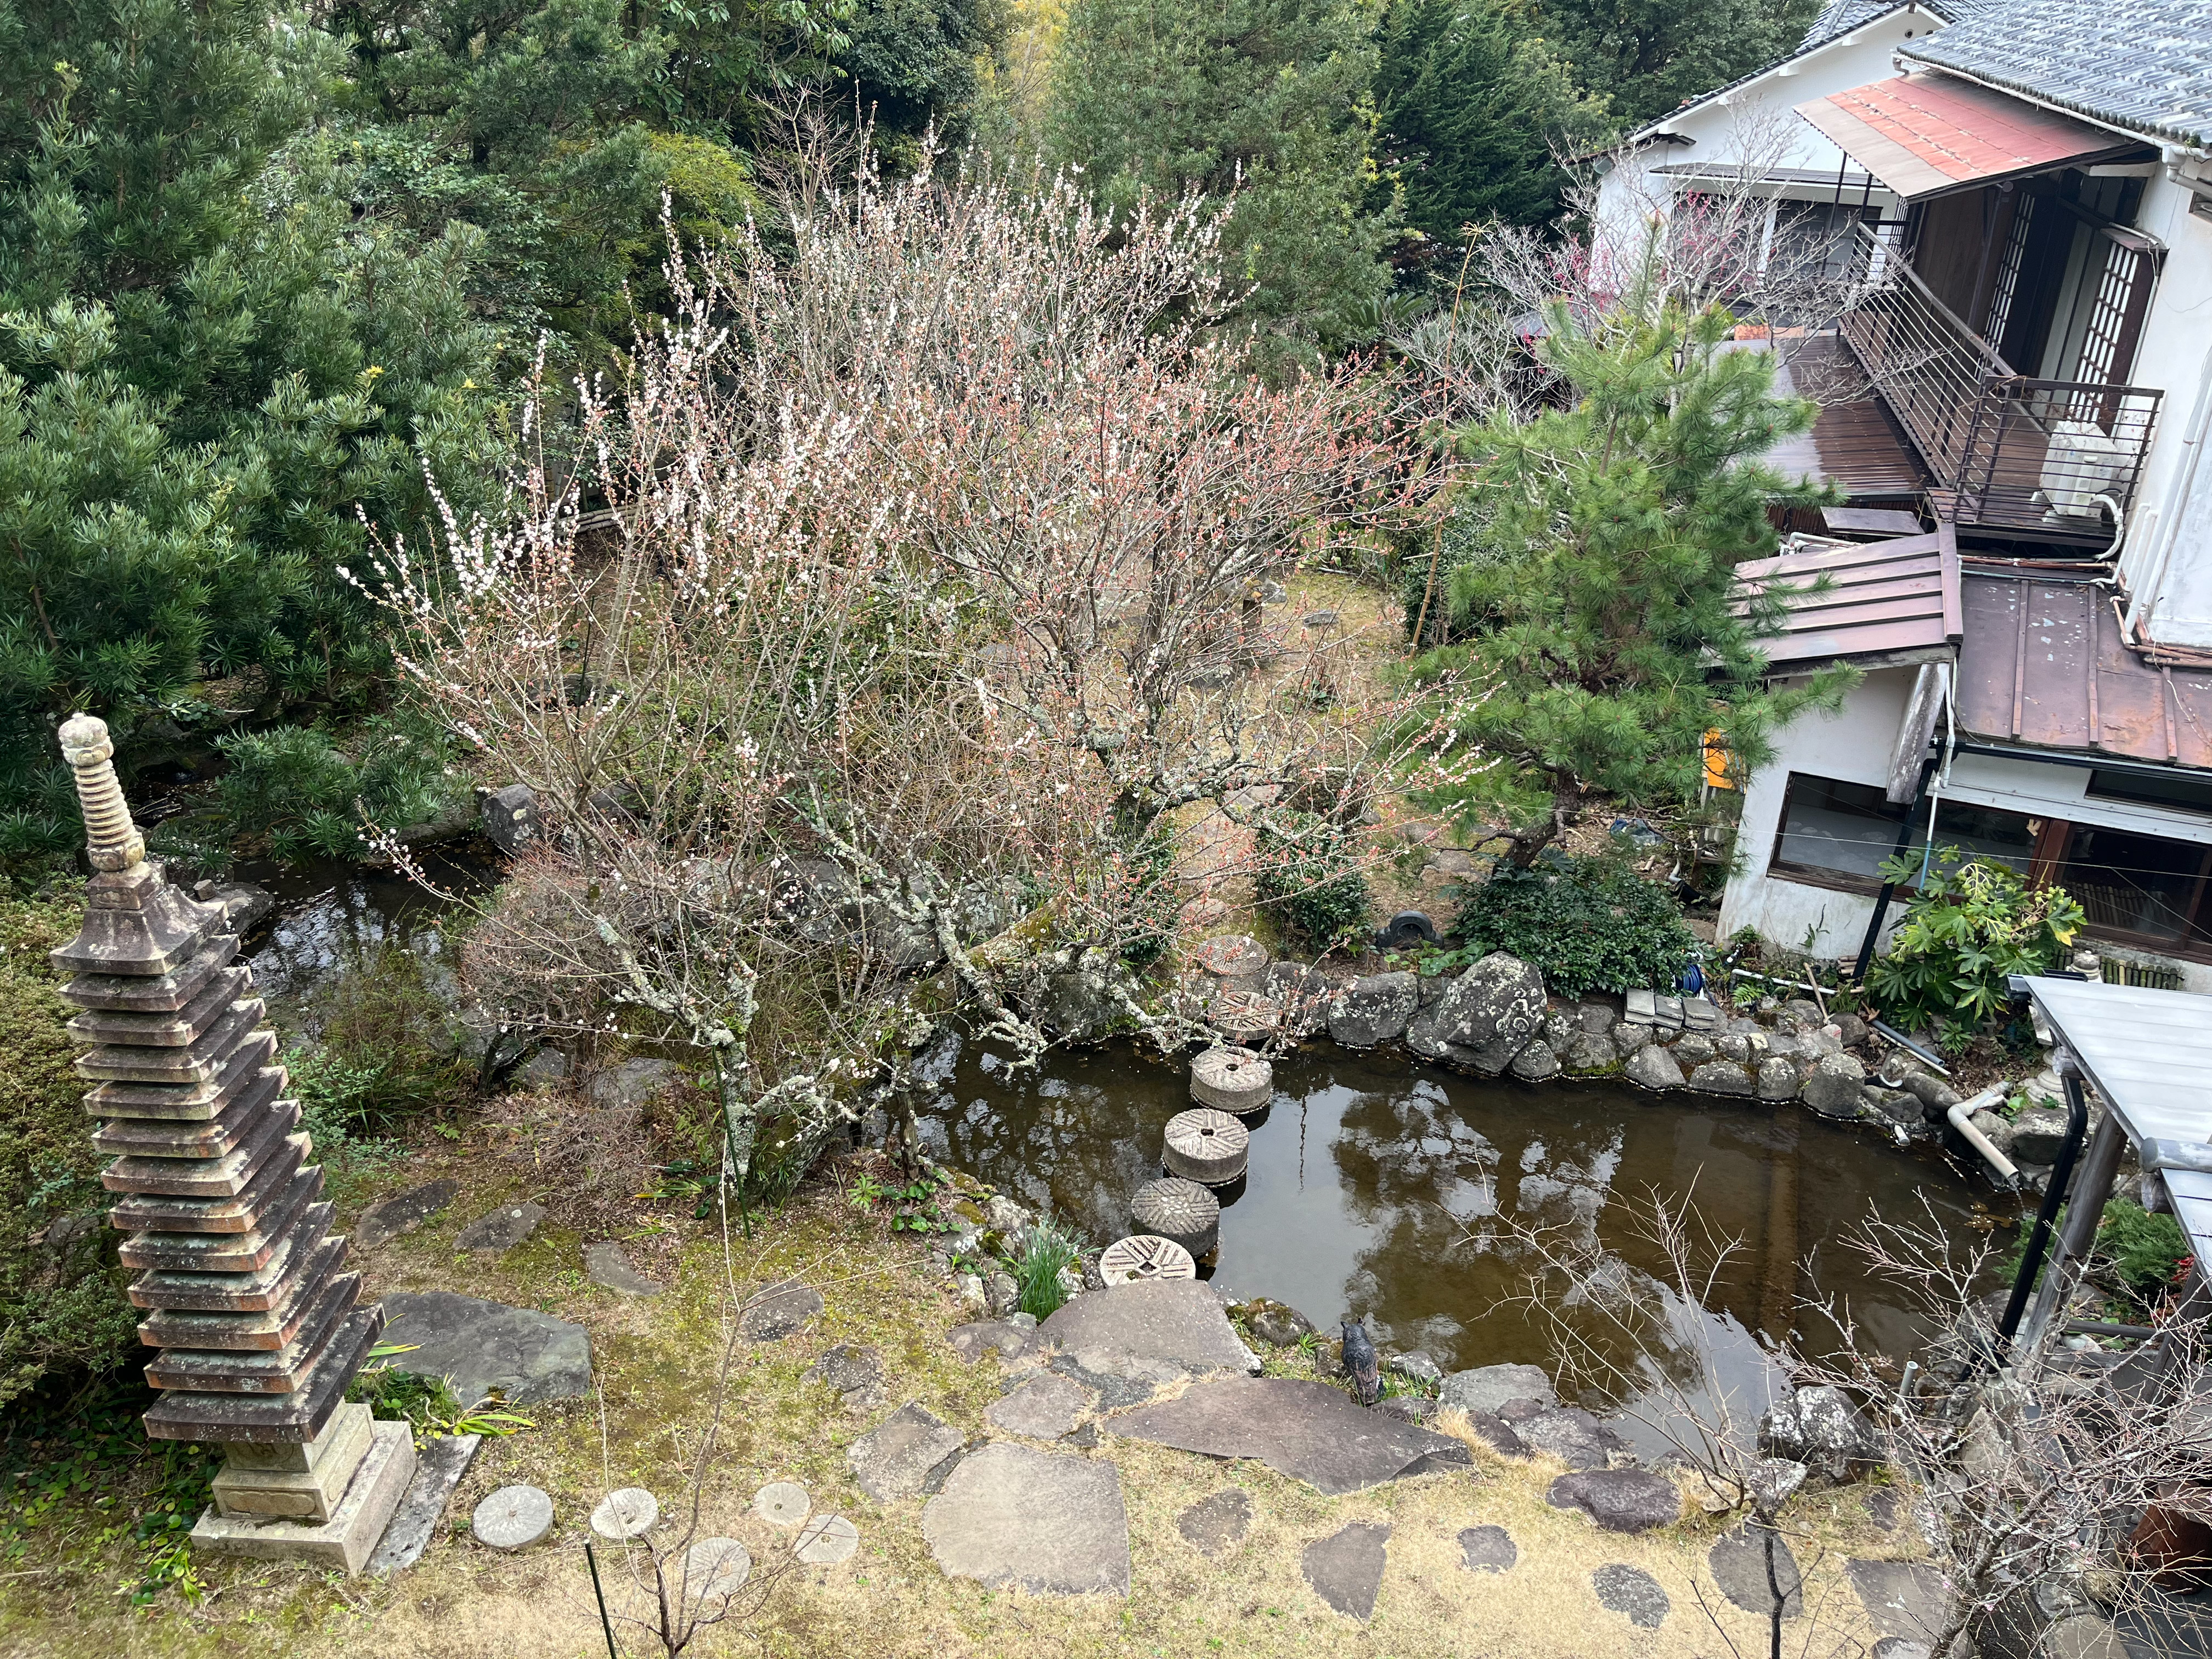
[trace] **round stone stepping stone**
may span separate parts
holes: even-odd
[[[1211,1253],[1218,1244],[1220,1202],[1206,1187],[1180,1177],[1170,1176],[1147,1182],[1139,1188],[1131,1206],[1137,1232],[1170,1240],[1195,1258]]]
[[[749,1553],[740,1540],[722,1537],[712,1537],[695,1542],[686,1552],[684,1562],[684,1593],[693,1607],[705,1609],[735,1595],[749,1579],[751,1564]]]
[[[1209,1186],[1227,1186],[1244,1173],[1249,1154],[1249,1132],[1235,1117],[1212,1108],[1200,1108],[1179,1113],[1170,1120],[1165,1129],[1164,1164],[1171,1174]]]
[[[848,1559],[857,1551],[860,1537],[856,1524],[842,1515],[821,1515],[811,1517],[801,1529],[793,1549],[796,1559],[809,1565],[832,1565]]]
[[[1184,1510],[1177,1518],[1177,1529],[1185,1540],[1209,1557],[1217,1557],[1243,1540],[1249,1529],[1254,1509],[1250,1494],[1239,1488],[1229,1488],[1217,1492]]]
[[[1195,1280],[1197,1267],[1188,1249],[1168,1238],[1147,1235],[1139,1235],[1119,1240],[1102,1252],[1099,1267],[1101,1276],[1109,1286],[1158,1279]]]
[[[1553,1482],[1547,1498],[1553,1507],[1580,1509],[1603,1529],[1624,1533],[1639,1533],[1674,1522],[1680,1516],[1680,1497],[1674,1484],[1656,1474],[1633,1469],[1596,1469],[1564,1474]]]
[[[1272,1066],[1251,1049],[1218,1045],[1202,1052],[1191,1061],[1190,1094],[1201,1105],[1238,1115],[1255,1113],[1267,1106],[1273,1096]]]
[[[1498,1573],[1507,1571],[1517,1563],[1518,1548],[1504,1528],[1496,1525],[1483,1525],[1463,1529],[1457,1535],[1462,1555],[1462,1565],[1467,1571]]]
[[[1097,1403],[1097,1395],[1081,1384],[1062,1375],[1047,1373],[1032,1378],[984,1410],[985,1421],[1002,1431],[1039,1440],[1055,1440],[1073,1431],[1085,1416]]]
[[[922,1534],[940,1569],[951,1576],[972,1578],[992,1589],[1015,1588],[1043,1595],[1129,1594],[1131,1571],[1127,1516],[1116,1468],[1109,1462],[999,1442],[989,1444],[961,1462],[922,1511]]]
[[[1391,1529],[1386,1523],[1353,1522],[1331,1535],[1307,1546],[1301,1557],[1302,1571],[1312,1589],[1334,1610],[1364,1622],[1371,1616],[1387,1563],[1387,1543]]]
[[[1614,1563],[1601,1566],[1592,1575],[1592,1584],[1601,1606],[1628,1619],[1631,1624],[1643,1630],[1657,1630],[1671,1611],[1671,1602],[1662,1587],[1649,1573],[1629,1565]]]
[[[478,1504],[471,1517],[471,1530],[477,1540],[487,1547],[505,1551],[519,1551],[539,1542],[550,1532],[554,1520],[554,1505],[548,1493],[528,1485],[513,1485],[495,1490]]]
[[[752,1504],[753,1512],[762,1519],[777,1526],[787,1527],[802,1525],[809,1517],[811,1509],[811,1498],[805,1490],[794,1483],[778,1481],[768,1484],[757,1492]]]
[[[1221,978],[1243,978],[1261,973],[1267,967],[1271,957],[1266,947],[1249,935],[1224,935],[1205,942],[1192,952],[1193,960],[1206,971]]]
[[[611,1541],[623,1541],[641,1536],[657,1522],[660,1510],[656,1498],[647,1489],[635,1487],[616,1490],[600,1501],[591,1514],[589,1523],[593,1532]]]
[[[1733,1530],[1717,1541],[1709,1554],[1708,1564],[1717,1586],[1731,1603],[1764,1620],[1773,1616],[1778,1598],[1782,1616],[1787,1620],[1803,1616],[1800,1569],[1785,1540],[1771,1528],[1753,1522]]]

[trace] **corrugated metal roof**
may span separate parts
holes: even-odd
[[[1798,105],[1796,112],[1901,197],[1917,202],[1998,179],[2124,153],[2136,146],[2124,136],[2035,107],[2020,100],[1948,76],[1922,74],[1885,78]]]
[[[1802,592],[1788,600],[1789,614],[1783,635],[1759,642],[1771,664],[1778,666],[1849,658],[1940,652],[1960,634],[1960,568],[1953,531],[1947,525],[1935,533],[1868,544],[1824,546],[1738,565],[1738,586],[1752,592],[1776,584],[1808,588],[1826,577],[1826,591]]]
[[[1901,55],[2146,135],[2203,147],[2212,146],[2212,21],[2203,0],[2015,0],[1988,9],[1934,35],[1903,44]]]
[[[1997,741],[2195,768],[2212,768],[2212,670],[2153,665],[2125,645],[2106,590],[2090,583],[2027,580],[1969,572],[1963,582],[1964,635],[1960,647],[1957,718],[1962,730]]]

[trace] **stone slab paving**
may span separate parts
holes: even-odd
[[[1784,1619],[1801,1618],[1804,1613],[1800,1570],[1785,1539],[1771,1528],[1754,1521],[1736,1528],[1716,1542],[1708,1556],[1708,1564],[1716,1584],[1731,1603],[1762,1619],[1771,1619],[1778,1601]]]
[[[881,1403],[885,1390],[883,1361],[876,1348],[855,1345],[839,1345],[824,1351],[802,1374],[802,1380],[817,1382],[837,1393],[846,1410],[866,1413]]]
[[[444,1513],[453,1491],[471,1464],[482,1442],[478,1435],[460,1435],[430,1439],[418,1454],[416,1472],[368,1561],[365,1571],[378,1575],[409,1569],[420,1559]]]
[[[1222,1489],[1184,1510],[1177,1517],[1177,1530],[1185,1541],[1210,1558],[1222,1555],[1243,1540],[1249,1530],[1255,1507],[1249,1494],[1240,1488]]]
[[[965,1437],[917,1402],[909,1402],[849,1447],[847,1459],[864,1493],[878,1503],[889,1503],[935,1491],[965,1449]]]
[[[1088,1370],[1108,1375],[1151,1375],[1163,1366],[1193,1375],[1217,1370],[1257,1371],[1259,1362],[1237,1335],[1212,1289],[1201,1282],[1150,1280],[1079,1297],[1047,1318],[1038,1328],[1040,1340],[1057,1347]]]
[[[739,1333],[748,1340],[763,1342],[781,1340],[802,1330],[823,1312],[825,1305],[820,1292],[798,1280],[782,1280],[766,1286],[753,1297],[738,1320]]]
[[[496,1389],[511,1405],[528,1405],[583,1395],[593,1387],[588,1335],[583,1327],[538,1312],[446,1291],[386,1294],[385,1342],[414,1345],[412,1351],[394,1357],[395,1368],[416,1375],[447,1377],[463,1405],[475,1405]]]
[[[808,1565],[832,1565],[849,1559],[858,1549],[860,1536],[855,1522],[841,1515],[816,1515],[808,1520],[795,1541],[793,1553],[797,1559]]]
[[[956,1327],[946,1333],[946,1342],[963,1362],[973,1365],[988,1353],[996,1353],[1003,1363],[1016,1360],[1034,1351],[1037,1340],[1036,1331],[999,1320],[984,1320]]]
[[[1650,1574],[1632,1565],[1613,1563],[1600,1566],[1592,1575],[1592,1586],[1601,1606],[1626,1618],[1632,1626],[1645,1630],[1660,1629],[1671,1610],[1671,1602],[1662,1585]]]
[[[1515,1541],[1503,1527],[1487,1524],[1462,1529],[1456,1537],[1462,1551],[1462,1565],[1467,1571],[1495,1573],[1508,1571],[1517,1563],[1519,1553]]]
[[[1153,1398],[1163,1384],[1182,1382],[1188,1374],[1177,1366],[1167,1361],[1125,1359],[1117,1370],[1093,1370],[1072,1356],[1064,1354],[1052,1358],[1048,1366],[1053,1373],[1066,1378],[1090,1390],[1096,1396],[1100,1411],[1113,1411],[1145,1403]]]
[[[1923,1644],[1941,1633],[1947,1604],[1938,1570],[1924,1563],[1853,1559],[1847,1563],[1847,1574],[1876,1630],[1885,1636],[1896,1636]]]
[[[1005,1432],[1040,1440],[1055,1440],[1072,1432],[1097,1404],[1097,1395],[1079,1383],[1059,1374],[1048,1373],[1033,1377],[984,1410],[983,1418],[992,1426]]]
[[[1534,1400],[1547,1406],[1556,1404],[1556,1395],[1549,1376],[1540,1368],[1529,1364],[1507,1363],[1446,1375],[1439,1387],[1439,1406],[1474,1413],[1497,1413],[1504,1406],[1516,1401]]]
[[[544,1207],[532,1202],[501,1206],[465,1227],[456,1238],[458,1247],[467,1251],[501,1252],[514,1248],[532,1236],[546,1214]]]
[[[1131,1569],[1127,1518],[1117,1468],[1109,1462],[1000,1442],[988,1444],[960,1462],[922,1511],[922,1534],[939,1567],[950,1576],[972,1578],[992,1589],[1016,1588],[1043,1595],[1129,1594]]]
[[[1675,1486],[1663,1477],[1639,1469],[1577,1471],[1558,1477],[1548,1489],[1546,1500],[1553,1507],[1579,1509],[1603,1529],[1624,1533],[1639,1533],[1672,1523],[1680,1516],[1680,1496]]]
[[[665,1287],[640,1275],[618,1243],[603,1242],[586,1246],[584,1252],[586,1276],[594,1283],[617,1294],[637,1297],[652,1297],[662,1294]]]
[[[471,1518],[471,1531],[479,1542],[491,1548],[509,1552],[525,1549],[544,1540],[552,1530],[556,1512],[550,1495],[532,1486],[518,1484],[498,1488],[477,1504]]]
[[[1364,1622],[1371,1616],[1387,1565],[1387,1544],[1391,1529],[1386,1523],[1353,1522],[1307,1546],[1301,1557],[1301,1570],[1309,1584],[1326,1604],[1337,1612]]]
[[[1330,1495],[1340,1495],[1401,1478],[1471,1465],[1472,1455],[1462,1442],[1383,1414],[1362,1409],[1342,1393],[1319,1382],[1292,1379],[1233,1377],[1195,1384],[1179,1398],[1139,1407],[1108,1420],[1108,1433],[1213,1456],[1253,1458]]]
[[[459,1190],[458,1180],[441,1178],[377,1202],[364,1212],[352,1231],[353,1242],[361,1248],[374,1248],[413,1231],[448,1206]]]

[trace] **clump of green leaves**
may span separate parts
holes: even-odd
[[[216,811],[228,833],[264,840],[271,856],[289,863],[315,856],[356,859],[369,853],[363,830],[372,823],[387,834],[424,823],[455,810],[468,787],[453,765],[449,744],[438,731],[423,722],[378,716],[349,732],[343,749],[322,729],[291,727],[222,737],[216,745],[229,766],[216,787]]]
[[[1255,891],[1261,908],[1293,939],[1317,951],[1328,951],[1355,938],[1364,926],[1371,894],[1360,866],[1359,849],[1353,833],[1332,819],[1313,812],[1277,811],[1257,826],[1255,846]]]
[[[1462,903],[1452,927],[1476,957],[1491,951],[1504,951],[1537,966],[1550,990],[1574,997],[1591,991],[1673,986],[1696,946],[1671,899],[1618,859],[1590,858],[1547,859],[1530,869],[1502,866]]]
[[[890,1226],[895,1231],[928,1233],[952,1231],[952,1226],[937,1211],[932,1200],[950,1178],[935,1169],[926,1169],[915,1180],[903,1184],[886,1184],[863,1172],[850,1190],[848,1200],[855,1208],[867,1211],[882,1203],[891,1210]]]
[[[2151,1212],[2131,1200],[2115,1197],[2107,1203],[2096,1236],[2095,1250],[2111,1260],[2112,1271],[2136,1306],[2148,1313],[2155,1309],[2193,1259],[2187,1237],[2174,1216]]]
[[[1030,1230],[1022,1254],[1012,1264],[1012,1275],[1018,1288],[1018,1308],[1041,1320],[1058,1310],[1069,1298],[1059,1278],[1062,1270],[1074,1266],[1081,1255],[1076,1241],[1050,1220],[1042,1220]]]
[[[1960,1052],[1978,1031],[1995,1024],[2008,1006],[2008,975],[2040,974],[2055,966],[2085,920],[2081,906],[2057,886],[2029,887],[2012,870],[1993,862],[1966,858],[1957,847],[1936,853],[1887,953],[1869,965],[1868,992],[1890,1019],[1906,1030],[1935,1030],[1946,1048]],[[1881,870],[1885,880],[1907,882],[1921,878],[1917,860],[1909,856],[1885,862]]]
[[[495,1438],[536,1427],[534,1422],[503,1409],[491,1400],[464,1405],[446,1377],[410,1372],[390,1363],[391,1359],[412,1350],[405,1345],[380,1345],[371,1351],[371,1358],[383,1358],[386,1363],[364,1366],[349,1386],[347,1400],[368,1404],[375,1419],[409,1422],[418,1445],[425,1439],[471,1434]]]

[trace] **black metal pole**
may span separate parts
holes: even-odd
[[[583,1545],[590,1571],[596,1600],[611,1659],[620,1659],[613,1634],[592,1546],[587,1539]]]
[[[1997,1342],[2000,1353],[2011,1344],[2034,1288],[2057,1212],[2065,1200],[2066,1190],[2087,1129],[2087,1107],[2079,1077],[2069,1073],[2063,1079],[2068,1105],[2068,1130],[2023,1255],[2021,1265],[1997,1330]]]
[[[1899,884],[1894,881],[1885,881],[1877,896],[1876,902],[1852,970],[1854,980],[1863,985],[1869,968],[1884,920]],[[1917,821],[1917,809],[1924,799],[1934,763],[1923,759],[1917,785],[1899,828],[1892,854],[1893,860],[1903,855]]]

